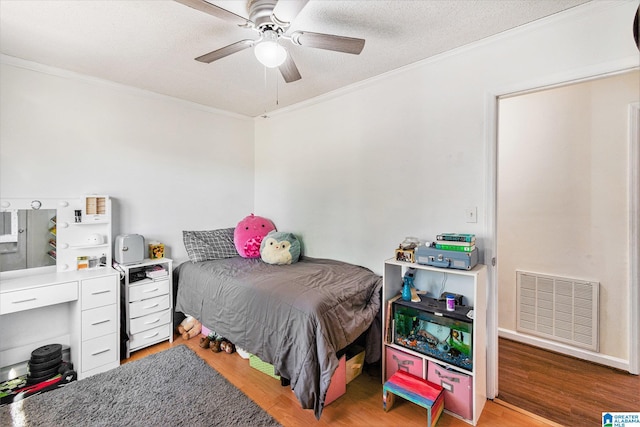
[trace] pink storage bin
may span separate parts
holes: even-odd
[[[444,390],[444,401],[445,409],[461,416],[466,419],[472,419],[473,402],[472,377],[459,372],[447,369],[436,363],[429,361],[428,366],[427,380],[434,383],[442,386]]]
[[[394,349],[390,347],[386,347],[386,370],[385,381],[389,380],[392,375],[399,370],[405,371],[421,378],[424,378],[423,369],[423,359],[406,353],[402,351]]]
[[[339,360],[339,364],[334,373],[331,379],[331,382],[327,391],[324,405],[327,406],[338,398],[346,393],[346,356],[343,355]]]

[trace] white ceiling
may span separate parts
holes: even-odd
[[[367,39],[361,55],[353,55],[286,44],[302,76],[301,80],[286,84],[276,69],[265,69],[255,58],[250,48],[209,64],[194,61],[195,57],[243,39],[255,39],[256,33],[170,0],[0,0],[0,52],[6,55],[111,81],[194,102],[219,109],[252,117],[321,95],[584,3],[589,0],[395,0],[311,0],[292,23],[291,30],[303,30]],[[209,1],[240,15],[248,17],[245,0]]]

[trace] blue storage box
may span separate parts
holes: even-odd
[[[469,252],[447,250],[439,249],[422,245],[417,248],[415,253],[416,263],[438,267],[465,270],[471,270],[478,262],[478,250],[475,248]]]

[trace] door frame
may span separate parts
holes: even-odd
[[[488,266],[487,315],[487,398],[492,399],[498,396],[499,385],[498,370],[498,322],[497,249],[497,180],[498,166],[497,157],[498,141],[499,99],[509,95],[520,94],[597,79],[640,69],[637,58],[631,57],[626,59],[578,69],[562,74],[544,77],[536,80],[517,83],[485,92],[485,162],[487,169],[485,184],[486,211],[485,218],[486,241],[483,262]],[[628,338],[629,356],[624,369],[634,374],[640,373],[640,314],[637,309],[640,305],[640,268],[638,259],[640,255],[640,173],[640,148],[636,142],[640,134],[640,124],[634,118],[640,116],[640,103],[629,106],[629,116],[631,125],[629,129],[629,202],[630,214],[629,281],[629,334]]]

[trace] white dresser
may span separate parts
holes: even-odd
[[[115,265],[115,268],[120,269],[124,278],[121,283],[121,291],[124,297],[122,309],[125,313],[125,324],[122,325],[128,337],[125,357],[129,358],[132,352],[157,343],[168,340],[173,343],[173,317],[172,260],[167,258],[159,259],[146,259],[139,263],[128,265]],[[154,267],[163,269],[167,274],[152,278],[145,275],[145,271]]]

